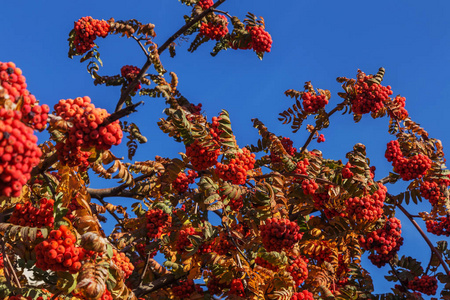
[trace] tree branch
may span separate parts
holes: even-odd
[[[317,128],[316,125],[310,134],[307,140],[303,146],[300,151],[300,153],[303,153],[306,149],[306,148],[312,140],[312,139],[317,131]],[[347,99],[342,102],[336,105],[336,107],[330,111],[327,115],[328,118],[336,112],[347,103]]]
[[[447,274],[450,274],[450,271],[447,265],[443,259],[441,254],[433,245],[427,236],[423,231],[418,224],[413,218],[411,214],[400,204],[396,204],[396,205],[405,215],[408,218],[418,231],[426,242],[430,248],[436,255]]]
[[[200,14],[196,16],[182,27],[164,42],[158,49],[159,56],[163,51],[169,47],[169,45],[185,32],[196,23],[208,14],[214,12],[212,11],[227,0],[218,0],[214,5],[204,11]],[[116,106],[116,111],[119,111],[127,98],[134,89],[135,87],[142,78],[149,68],[151,64],[151,61],[147,55],[147,60],[136,77],[127,87],[121,94],[121,96]]]

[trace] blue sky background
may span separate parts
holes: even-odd
[[[339,76],[354,77],[358,68],[372,75],[382,66],[386,69],[384,84],[391,85],[395,95],[400,94],[406,97],[406,107],[413,119],[418,122],[434,137],[441,139],[446,150],[450,145],[448,118],[450,89],[448,73],[450,66],[450,36],[449,1],[434,1],[427,5],[422,1],[409,0],[387,1],[288,1],[278,2],[265,0],[228,1],[219,8],[243,18],[248,11],[265,18],[266,28],[274,39],[272,50],[261,62],[253,52],[228,50],[213,58],[209,55],[214,43],[205,44],[193,54],[187,52],[188,42],[181,42],[173,59],[166,52],[161,57],[166,70],[177,73],[180,81],[179,89],[194,104],[201,102],[208,118],[218,114],[222,108],[229,111],[237,141],[242,146],[257,142],[258,133],[251,125],[250,118],[259,117],[275,134],[292,137],[295,147],[301,147],[308,134],[302,129],[295,135],[277,120],[278,114],[294,103],[282,94],[288,89],[302,90],[305,81],[312,81],[313,87],[331,90],[330,110],[340,99],[336,95],[341,89],[335,78]],[[68,34],[73,27],[73,22],[84,16],[105,19],[125,20],[134,18],[144,23],[150,22],[156,25],[157,43],[161,44],[180,27],[184,24],[183,15],[191,13],[189,8],[174,0],[134,1],[26,1],[3,1],[0,22],[0,62],[13,61],[23,70],[29,89],[41,102],[53,107],[59,100],[87,95],[91,97],[96,106],[105,108],[112,113],[121,92],[118,87],[95,87],[85,67],[78,59],[68,60]],[[313,141],[309,149],[319,148],[327,158],[345,160],[345,154],[358,142],[365,144],[373,165],[377,166],[376,179],[382,178],[391,170],[391,166],[384,158],[385,144],[393,138],[387,133],[388,118],[374,120],[367,116],[358,124],[354,124],[351,115],[333,115],[330,128],[323,131],[327,142],[319,144]],[[135,160],[153,159],[155,155],[175,158],[184,148],[158,130],[156,123],[165,107],[162,99],[141,98],[146,102],[132,118],[150,141],[145,145],[140,145]],[[111,36],[97,41],[104,65],[99,74],[114,75],[119,73],[121,66],[129,64],[141,67],[146,60],[134,40]],[[426,267],[430,251],[413,227],[399,212],[397,216],[402,220],[405,243],[399,253],[421,258]],[[377,269],[365,264],[373,276],[377,292],[387,292],[392,285],[385,285],[381,277],[387,273],[387,268]],[[90,187],[107,187],[115,185],[114,181],[104,182],[94,180]],[[124,144],[113,150],[116,155],[126,157],[126,148]],[[418,207],[409,207],[413,213],[431,208],[427,202]],[[402,192],[402,187],[387,187],[391,193]],[[117,199],[111,202],[126,205],[131,200]],[[45,139],[46,135],[40,135],[40,142]]]

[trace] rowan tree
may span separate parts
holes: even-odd
[[[194,105],[179,91],[177,74],[165,70],[161,58],[166,49],[173,58],[177,45],[173,42],[182,35],[192,37],[190,52],[213,43],[212,56],[226,49],[254,51],[260,59],[271,50],[272,38],[262,18],[249,13],[244,21],[217,8],[226,0],[183,0],[190,10],[184,26],[162,44],[157,44],[155,26],[134,21],[98,20],[88,16],[75,21],[69,36],[69,58],[81,56],[95,84],[121,87],[115,111],[110,114],[87,95],[70,98],[66,95],[52,108],[40,103],[27,88],[25,76],[13,62],[0,62],[0,173],[1,215],[0,295],[6,299],[375,299],[423,299],[422,295],[440,295],[441,299],[450,299],[450,254],[445,239],[434,245],[415,220],[418,216],[425,221],[428,234],[448,236],[450,231],[449,198],[450,172],[446,169],[442,143],[409,117],[405,97],[393,93],[395,89],[383,82],[385,71],[382,67],[371,75],[360,71],[336,79],[344,90],[337,94],[338,104],[327,89],[314,88],[310,81],[300,90],[289,89],[284,93],[295,102],[278,116],[280,121],[291,126],[294,133],[304,127],[310,134],[299,149],[294,146],[293,137],[277,136],[259,119],[252,119],[253,126],[261,137],[256,141],[237,141],[232,129],[232,116],[224,109],[209,120],[201,104]],[[330,126],[337,112],[353,116],[355,122],[371,117],[387,124],[391,140],[386,146],[385,156],[393,171],[377,181],[364,144],[357,143],[341,160],[327,158],[311,145],[311,141],[326,142],[322,130]],[[132,161],[139,145],[147,141],[136,124],[122,119],[141,109],[146,97],[161,99],[167,106],[157,123],[160,129],[186,150],[177,157],[158,156],[142,161]],[[134,42],[142,51],[145,62],[142,67],[130,65],[118,66],[117,74],[103,75],[98,43],[117,34]],[[430,247],[431,256],[429,262],[398,254],[404,242],[398,212],[404,213]],[[375,267],[389,265],[391,270],[385,279],[396,284],[391,293],[375,295],[371,276],[361,259],[364,252]],[[115,186],[108,188],[87,187],[92,176],[121,180]],[[424,200],[431,202],[432,210],[413,217],[406,208]],[[111,234],[105,234],[101,224],[107,217],[117,224]],[[390,193],[390,186],[403,181],[408,183],[406,190],[399,194]],[[127,159],[114,156],[114,149],[125,143],[129,153]],[[125,198],[132,210],[107,202],[112,197]],[[50,139],[38,145],[35,132],[46,130]],[[154,258],[159,253],[164,260]]]

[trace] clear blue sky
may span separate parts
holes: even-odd
[[[339,76],[354,77],[358,68],[368,73],[375,73],[381,65],[386,68],[385,84],[391,85],[395,95],[400,94],[406,97],[406,107],[413,119],[418,122],[434,137],[441,139],[446,150],[450,145],[448,120],[450,88],[448,73],[450,66],[450,36],[449,1],[433,1],[426,5],[423,1],[408,0],[388,1],[281,1],[256,0],[238,1],[229,0],[220,8],[242,18],[249,11],[264,18],[274,41],[271,53],[260,62],[253,52],[228,50],[213,58],[208,55],[214,43],[205,44],[194,54],[187,53],[188,43],[181,43],[173,60],[165,52],[161,59],[167,70],[176,72],[179,76],[181,92],[193,103],[201,102],[208,118],[217,115],[222,107],[230,112],[234,131],[240,146],[256,142],[258,136],[249,119],[256,117],[263,121],[273,133],[291,137],[296,147],[301,147],[307,135],[302,129],[294,136],[287,126],[277,121],[277,115],[293,103],[282,94],[288,89],[302,90],[305,81],[311,81],[316,88],[329,89],[332,93],[329,109],[340,100],[336,95],[341,86],[334,79]],[[189,8],[174,0],[132,1],[25,1],[6,1],[2,2],[0,61],[13,61],[23,70],[30,91],[42,102],[52,106],[60,99],[89,95],[96,105],[112,111],[119,97],[119,87],[95,87],[83,64],[67,58],[68,45],[67,38],[75,20],[88,15],[98,19],[135,19],[156,24],[157,43],[161,44],[184,23],[183,15],[189,13]],[[323,131],[327,141],[322,144],[312,143],[311,147],[322,150],[325,157],[345,160],[345,154],[358,142],[364,143],[372,163],[377,166],[376,179],[384,177],[392,168],[384,158],[385,145],[392,138],[387,134],[388,119],[372,120],[368,115],[358,124],[353,123],[351,116],[334,115],[331,120],[331,127]],[[149,140],[147,145],[139,147],[136,160],[153,159],[155,155],[175,158],[185,147],[174,142],[157,129],[156,123],[164,107],[163,100],[143,98],[147,102],[133,117]],[[100,73],[106,75],[118,74],[122,65],[130,64],[142,66],[145,60],[134,41],[112,36],[98,41],[104,65]],[[400,253],[423,258],[426,265],[430,251],[411,226],[398,212],[403,224],[405,241]],[[377,291],[388,291],[391,286],[384,286],[377,278],[387,273],[387,269],[369,268],[377,284]],[[126,156],[126,147],[113,148],[117,156]],[[429,203],[425,203],[419,208],[411,208],[412,213],[430,208]],[[402,189],[387,186],[392,194]],[[101,187],[102,183],[94,181],[91,187]],[[116,182],[110,181],[103,186],[112,186]]]

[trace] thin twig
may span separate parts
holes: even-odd
[[[408,288],[402,280],[401,280],[397,271],[391,262],[389,262],[389,264],[394,274],[397,278],[402,286],[408,294],[408,295],[410,294]]]
[[[213,12],[218,13],[220,13],[227,16],[228,18],[232,19],[232,16],[227,12],[221,10],[215,9],[213,9]]]
[[[22,287],[16,273],[8,256],[6,255],[4,250],[4,256],[3,258],[6,263],[7,267],[9,267],[10,271],[15,282],[18,288],[21,289]]]
[[[148,58],[149,58],[149,54],[145,48],[143,44],[142,44],[140,39],[133,35],[131,35],[131,36],[139,45],[146,56]]]
[[[118,223],[125,231],[127,230],[123,225],[122,219],[118,217],[116,213],[112,210],[108,208],[108,202],[104,201],[102,197],[98,198],[97,198],[109,213],[115,218]]]
[[[250,266],[250,262],[249,260],[238,246],[231,234],[230,229],[228,225],[229,224],[223,223],[224,224],[226,228],[227,234],[232,243],[238,251],[243,257],[247,262]],[[239,256],[237,256],[238,260],[238,264],[241,269],[242,267],[242,265]]]

